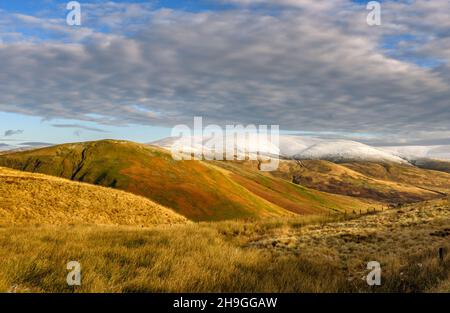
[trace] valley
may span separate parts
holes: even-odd
[[[0,155],[0,284],[0,292],[74,292],[65,282],[66,272],[65,263],[75,259],[83,265],[83,284],[75,292],[444,292],[450,292],[450,205],[448,193],[450,189],[450,173],[422,168],[407,163],[357,160],[282,159],[276,172],[260,172],[257,161],[174,161],[168,151],[161,147],[114,140],[74,143],[23,151],[14,151]],[[375,260],[382,265],[382,286],[370,287],[365,282],[367,262]]]

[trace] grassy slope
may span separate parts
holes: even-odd
[[[86,184],[74,182],[64,179],[38,174],[27,173],[4,168],[0,168],[0,225],[24,225],[45,224],[58,225],[81,224],[122,225],[147,226],[156,224],[185,223],[186,219],[169,209],[156,204],[148,199],[124,192]]]
[[[352,290],[370,290],[361,278],[366,272],[365,265],[370,261],[374,260],[380,262],[383,270],[382,279],[382,286],[374,289],[378,291],[391,292],[450,291],[450,198],[406,205],[399,209],[395,209],[350,220],[303,227],[278,228],[250,240],[249,246],[270,251],[277,255],[307,255],[314,259],[326,259],[339,266],[341,271],[347,272],[348,287]],[[440,247],[446,252],[442,261],[438,257]]]
[[[278,170],[267,174],[269,176],[281,178],[290,182],[295,175],[300,185],[326,192],[373,200],[386,203],[407,203],[438,198],[442,197],[441,191],[445,193],[450,190],[450,174],[421,169],[411,166],[394,164],[360,163],[337,164],[321,160],[305,160],[300,163],[293,161],[281,161]],[[257,165],[253,162],[241,162],[240,167],[248,169],[255,169]],[[387,168],[392,175],[384,175]]]
[[[449,247],[450,225],[449,201],[445,200],[416,204],[376,214],[356,217],[337,215],[338,221],[330,222],[331,217],[305,217],[254,222],[233,221],[167,226],[155,226],[143,229],[134,227],[100,227],[84,226],[62,227],[0,227],[0,258],[2,262],[0,269],[0,291],[35,292],[71,292],[65,281],[68,272],[65,267],[68,261],[76,260],[82,264],[82,285],[75,291],[84,292],[363,292],[410,292],[435,291],[450,292],[450,252],[440,262],[437,257],[438,247]],[[382,268],[382,287],[368,287],[363,278],[369,272],[366,268],[368,261],[380,261]]]
[[[432,191],[436,193],[446,194],[450,193],[450,174],[448,173],[432,170],[423,169],[413,166],[394,164],[380,164],[368,162],[356,162],[354,163],[347,163],[342,165],[346,167],[370,177],[377,179],[393,181],[407,185],[413,185],[423,189],[424,190]]]
[[[319,214],[325,211],[350,212],[354,211],[359,212],[363,212],[374,209],[380,209],[380,204],[373,201],[362,201],[356,198],[323,192],[292,183],[275,175],[258,171],[256,162],[211,162],[216,166],[225,169],[234,180],[238,182],[249,190],[263,198],[277,205],[288,209],[299,214]]]
[[[119,189],[141,195],[170,208],[189,218],[196,220],[216,220],[238,218],[267,217],[272,216],[288,216],[292,213],[257,196],[235,182],[220,171],[201,162],[185,161],[174,161],[170,154],[160,149],[123,141],[116,141],[106,140],[102,141],[76,144],[68,144],[30,151],[16,153],[0,156],[0,165],[22,170],[47,174]]]
[[[432,170],[446,172],[446,173],[450,173],[450,161],[436,160],[423,158],[423,159],[416,160],[414,163],[416,166],[420,168]]]
[[[288,216],[293,212],[299,214],[318,214],[333,211],[363,211],[379,206],[374,203],[364,202],[354,198],[325,193],[293,184],[277,177],[263,175],[254,169],[221,165],[214,162],[174,161],[167,151],[157,148],[121,141],[99,141],[80,144],[70,144],[0,156],[0,165],[33,172],[38,172],[116,188],[144,196],[156,202],[173,209],[183,215],[194,220],[219,220],[241,218]]]

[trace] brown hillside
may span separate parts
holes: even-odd
[[[121,191],[87,184],[74,182],[64,179],[38,174],[27,173],[4,168],[0,168],[0,224],[4,226],[19,225],[49,224],[54,225],[87,224],[120,225],[147,226],[161,224],[185,223],[186,219],[167,208],[156,204],[145,198]]]
[[[158,148],[125,141],[105,140],[102,141],[68,144],[0,156],[0,166],[4,166],[25,171],[42,173],[88,183],[119,189],[143,196],[164,206],[169,207],[181,214],[193,220],[218,220],[240,218],[254,218],[276,216],[288,216],[292,213],[265,200],[253,194],[220,171],[201,162],[189,161],[175,161],[169,152]]]
[[[294,184],[278,177],[264,175],[256,169],[236,166],[229,162],[174,161],[169,151],[154,147],[123,141],[106,140],[102,141],[68,144],[0,156],[0,165],[31,172],[37,172],[119,189],[144,196],[189,218],[197,221],[290,216],[294,213],[299,214],[326,214],[333,211],[347,211],[373,209],[378,204],[349,197],[327,193]]]
[[[280,178],[310,188],[330,193],[345,195],[362,199],[369,199],[384,203],[408,203],[440,198],[450,190],[450,174],[422,169],[413,166],[396,164],[366,162],[366,163],[357,162],[342,164],[336,164],[328,161],[318,160],[310,160],[296,161],[286,160],[281,162],[277,171],[266,173],[267,176]],[[246,169],[256,169],[257,165],[255,162],[243,162],[237,165]]]

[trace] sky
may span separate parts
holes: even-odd
[[[450,143],[450,0],[381,1],[381,25],[371,26],[367,24],[367,1],[333,0],[201,0],[81,1],[81,26],[71,26],[66,23],[68,1],[54,0],[0,0],[0,145],[15,145],[26,142],[62,143],[111,138],[148,142],[170,135],[171,128],[179,124],[192,125],[194,116],[202,116],[205,124],[279,125],[284,132],[328,138],[347,138],[379,145]]]

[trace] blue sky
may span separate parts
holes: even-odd
[[[450,38],[449,2],[445,0],[427,1],[382,1],[382,26],[370,27],[365,23],[367,1],[278,0],[120,1],[82,0],[82,27],[69,27],[65,22],[67,1],[55,0],[29,1],[0,1],[0,143],[41,142],[57,143],[112,138],[149,142],[170,135],[171,127],[181,123],[191,124],[194,116],[201,116],[210,123],[278,124],[285,132],[319,136],[339,136],[356,139],[378,137],[378,141],[407,143],[418,139],[422,141],[444,139],[450,136],[448,101],[450,95],[449,80]],[[3,136],[10,129],[14,135]]]
[[[10,113],[0,112],[0,120],[2,126],[0,136],[0,142],[14,146],[23,143],[33,142],[54,143],[60,143],[86,141],[105,139],[117,139],[130,140],[145,143],[169,136],[172,129],[165,127],[157,127],[137,125],[131,125],[119,127],[107,126],[101,126],[102,132],[87,130],[82,127],[95,128],[99,126],[95,123],[89,123],[77,120],[63,119],[56,119],[49,121],[43,119],[39,117]],[[20,130],[24,132],[13,136],[4,136],[6,130]],[[58,128],[51,125],[75,125],[72,127]]]
[[[74,127],[63,129],[62,128],[56,129],[51,125],[58,124],[70,124],[91,127],[96,127],[95,123],[87,123],[83,121],[64,119],[57,119],[49,121],[42,117],[32,116],[13,113],[0,112],[0,142],[12,145],[18,145],[25,142],[35,142],[58,143],[106,139],[111,138],[129,140],[140,142],[150,142],[165,137],[170,136],[171,129],[167,127],[146,126],[138,125],[131,125],[119,127],[107,126],[102,126],[105,132],[99,134],[98,132],[85,130]],[[53,17],[65,18],[67,14],[65,7],[68,1],[58,0],[39,1],[33,0],[19,0],[21,1],[0,0],[0,9],[13,13],[17,13],[38,16],[43,14]],[[170,0],[168,1],[155,1],[154,6],[165,6],[185,9],[197,11],[217,7],[203,1],[180,1]],[[8,130],[17,130],[23,130],[23,133],[9,137],[1,136]],[[38,30],[32,33],[44,38],[48,36]],[[151,1],[145,0],[131,2],[148,4]],[[18,24],[12,26],[16,29],[21,29],[22,25]],[[120,3],[127,3],[131,1],[114,1]],[[89,1],[93,3],[103,3],[101,1]],[[31,33],[29,29],[23,30],[29,34]]]

